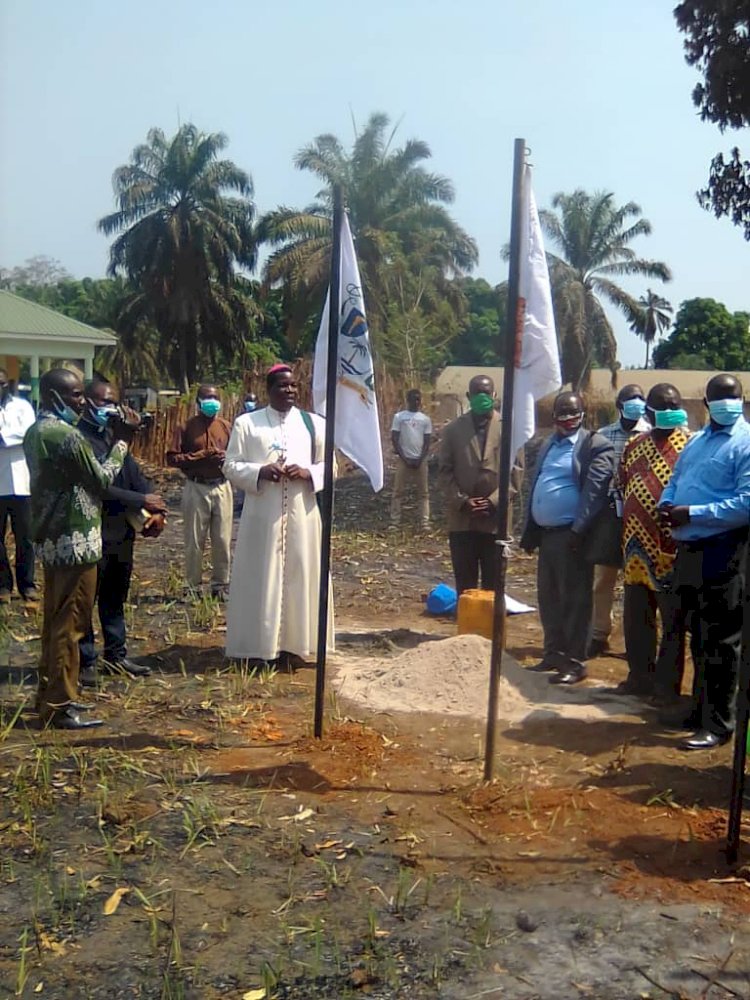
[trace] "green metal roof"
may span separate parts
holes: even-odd
[[[112,334],[95,328],[5,290],[0,290],[0,337],[5,336],[16,338],[41,338],[99,345],[108,345],[117,343],[117,338]]]

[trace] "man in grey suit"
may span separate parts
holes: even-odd
[[[526,521],[520,544],[528,552],[539,549],[537,581],[539,610],[544,632],[544,652],[542,660],[532,670],[556,672],[550,683],[574,684],[587,676],[585,664],[591,625],[595,552],[587,550],[587,536],[606,501],[614,465],[613,445],[606,437],[583,429],[584,404],[577,393],[563,392],[556,397],[553,407],[554,432],[541,447],[531,482]]]

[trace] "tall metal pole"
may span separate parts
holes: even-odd
[[[336,184],[333,188],[332,248],[331,255],[330,275],[326,391],[326,418],[324,464],[324,483],[321,508],[322,526],[316,677],[314,716],[314,738],[322,738],[325,689],[329,596],[331,543],[334,493],[334,445],[340,311],[341,237],[343,208],[341,188]]]
[[[741,645],[736,724],[734,741],[733,769],[728,821],[726,856],[729,863],[734,864],[738,857],[740,840],[747,750],[748,727],[750,720],[750,578],[747,574],[750,570],[750,546],[746,559],[745,575],[746,585]]]
[[[508,560],[509,507],[511,471],[514,459],[512,452],[512,423],[515,368],[520,349],[523,326],[523,314],[519,307],[519,284],[521,257],[522,219],[524,196],[525,139],[517,138],[514,144],[514,156],[507,312],[507,337],[499,352],[504,358],[504,371],[497,521],[496,560],[496,574],[491,661],[485,747],[484,780],[489,782],[493,778],[496,736],[498,694],[506,637],[506,619],[505,594]]]

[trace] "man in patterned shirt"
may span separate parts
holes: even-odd
[[[635,436],[648,430],[650,426],[644,418],[646,406],[644,392],[638,384],[627,384],[620,389],[615,402],[620,417],[616,422],[599,429],[598,433],[605,437],[612,443],[614,452],[614,473],[609,492],[607,516],[611,518],[613,530],[622,530],[621,498],[616,485],[616,475],[625,447]],[[609,650],[609,638],[612,628],[612,612],[615,586],[619,570],[622,566],[622,560],[613,554],[611,564],[599,564],[595,567],[592,622],[592,637],[589,648],[589,656],[597,656]]]
[[[30,473],[32,538],[44,570],[44,613],[36,706],[42,723],[60,729],[75,730],[101,725],[101,720],[83,719],[79,713],[88,707],[78,703],[79,643],[89,628],[96,591],[97,565],[102,555],[101,514],[103,496],[121,468],[135,424],[118,421],[113,428],[114,444],[101,464],[75,424],[85,405],[82,381],[72,371],[57,368],[44,373],[40,383],[41,406],[37,419],[25,435],[24,450]]]
[[[623,536],[625,596],[623,625],[629,669],[628,679],[615,689],[618,693],[645,696],[652,695],[662,701],[674,700],[679,693],[684,669],[684,646],[685,628],[680,599],[671,589],[676,546],[669,531],[662,529],[658,506],[663,491],[669,482],[678,457],[688,440],[687,419],[678,390],[672,384],[662,383],[652,387],[647,399],[647,415],[654,429],[637,437],[627,445],[622,457],[618,479],[624,497]],[[661,621],[661,639],[657,656],[657,610]]]

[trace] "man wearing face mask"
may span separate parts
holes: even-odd
[[[493,380],[486,376],[476,376],[470,382],[467,394],[470,410],[444,428],[439,459],[439,476],[446,500],[448,519],[449,545],[458,595],[465,590],[477,588],[481,569],[481,588],[489,591],[495,587],[498,486],[500,452],[501,422],[495,407],[495,390]],[[512,481],[512,496],[518,491],[519,471],[516,466]]]
[[[64,369],[51,369],[40,380],[40,410],[36,421],[26,434],[23,446],[30,472],[32,537],[44,569],[44,614],[36,705],[42,724],[72,731],[102,724],[79,714],[88,707],[78,702],[79,642],[89,629],[96,590],[97,565],[102,555],[101,520],[102,499],[122,466],[136,424],[127,419],[114,422],[111,448],[101,463],[76,425],[84,406],[83,384],[76,374]]]
[[[25,604],[32,607],[38,606],[38,598],[34,580],[34,553],[30,535],[29,474],[22,447],[25,434],[35,421],[34,410],[28,402],[12,393],[7,373],[0,368],[0,604],[10,603],[13,586],[13,576],[5,545],[7,522],[9,518],[15,541],[15,572],[18,591]]]
[[[257,395],[251,391],[245,394],[243,401],[243,412],[248,413],[255,412],[258,408],[258,402]]]
[[[650,426],[644,418],[646,403],[642,388],[634,383],[621,387],[616,399],[619,418],[616,422],[599,429],[598,433],[610,440],[613,446],[615,471],[609,491],[608,500],[597,522],[602,534],[601,544],[603,561],[595,566],[592,630],[589,657],[595,657],[609,650],[609,638],[612,627],[612,611],[615,586],[619,570],[622,566],[622,498],[616,485],[616,475],[626,444],[636,436],[649,430]]]
[[[663,493],[659,506],[663,524],[671,529],[677,544],[673,586],[690,618],[692,656],[696,675],[693,710],[683,724],[697,731],[680,745],[687,750],[711,749],[729,740],[734,730],[741,633],[743,615],[745,554],[750,514],[750,428],[743,416],[742,384],[731,374],[718,374],[707,383],[705,401],[710,417],[709,424],[691,438],[677,461],[671,481]]]
[[[671,533],[662,528],[658,505],[679,457],[690,437],[679,391],[672,384],[662,383],[651,388],[646,401],[649,430],[628,443],[623,454],[618,475],[618,485],[622,491],[624,504],[623,536],[625,596],[623,626],[629,670],[628,678],[615,689],[617,693],[640,696],[653,696],[662,704],[671,702],[679,695],[684,668],[684,618],[679,597],[672,587],[676,546]],[[657,612],[661,622],[661,639],[657,650]]]
[[[225,478],[222,469],[231,432],[231,424],[220,416],[221,404],[218,388],[204,383],[198,388],[197,399],[198,413],[176,431],[172,447],[167,453],[167,464],[181,470],[187,478],[183,489],[182,506],[184,532],[186,580],[189,591],[194,594],[200,591],[202,580],[203,554],[207,538],[210,534],[212,570],[211,595],[222,600],[226,598],[229,583],[231,538],[233,515],[233,500],[231,487]]]
[[[554,433],[542,444],[532,478],[525,527],[519,545],[528,552],[539,549],[537,578],[539,611],[544,633],[543,659],[531,670],[556,672],[549,682],[556,684],[574,684],[588,676],[585,665],[590,635],[592,609],[593,563],[584,549],[587,533],[606,502],[612,478],[614,454],[612,443],[604,437],[583,429],[584,406],[582,398],[574,392],[561,392],[553,403]]]
[[[122,468],[104,495],[102,515],[102,558],[99,564],[97,582],[97,603],[104,647],[102,661],[104,669],[111,673],[124,673],[132,677],[144,677],[150,674],[150,668],[127,657],[125,612],[124,608],[129,590],[133,564],[135,533],[132,521],[144,511],[149,515],[142,527],[142,532],[150,537],[157,537],[164,528],[167,509],[164,501],[144,477],[136,460],[128,452]],[[113,417],[117,412],[118,403],[112,384],[99,377],[85,386],[86,403],[78,428],[90,444],[97,459],[102,462],[111,447]],[[92,625],[79,645],[81,661],[80,682],[83,687],[96,686],[97,655]]]

